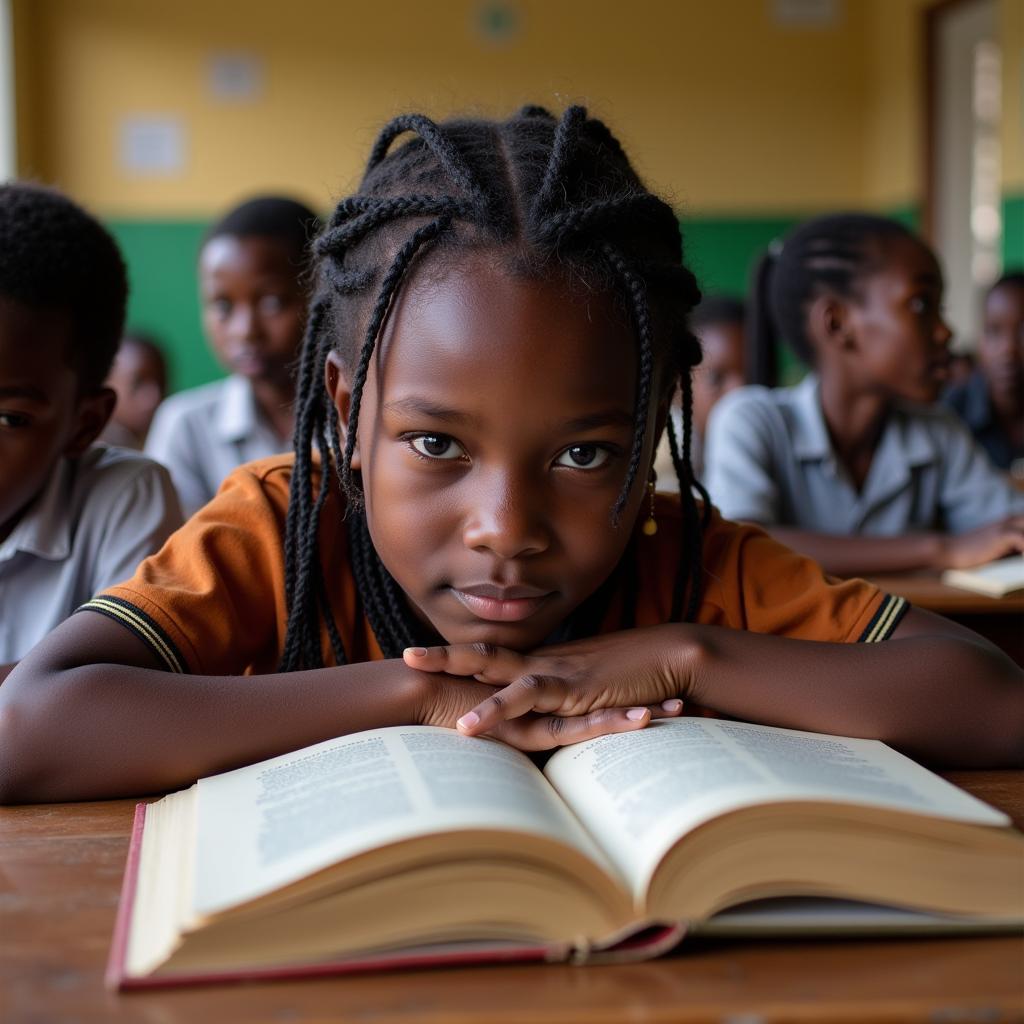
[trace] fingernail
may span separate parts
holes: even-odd
[[[457,722],[458,725],[464,728],[469,729],[477,725],[480,720],[479,715],[476,713],[471,711],[462,716]]]
[[[404,653],[417,657],[424,657],[427,653],[427,649],[422,647],[410,647],[405,649]]]
[[[662,709],[668,712],[672,712],[678,710],[682,705],[682,701],[679,699],[670,699],[662,702]]]
[[[648,714],[648,710],[645,708],[632,708],[626,712],[627,719],[635,721],[643,719]]]

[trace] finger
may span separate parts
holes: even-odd
[[[545,750],[553,747],[567,745],[609,734],[636,731],[648,725],[651,720],[650,709],[639,708],[626,708],[603,709],[580,716],[566,717],[544,715],[517,719],[503,723],[494,731],[494,735],[506,742],[523,750]]]
[[[506,685],[521,675],[525,669],[525,655],[492,644],[482,643],[437,646],[429,648],[415,647],[405,648],[403,658],[407,666],[424,671],[446,673],[453,675],[475,677],[480,681],[498,685]]]
[[[515,679],[512,683],[496,692],[458,719],[457,728],[466,735],[477,735],[496,728],[501,722],[517,718],[531,712],[549,713],[562,712],[568,716],[572,710],[572,701],[566,681],[556,677],[528,674]]]
[[[648,705],[652,719],[679,717],[682,713],[684,705],[682,700],[677,698],[673,698],[654,705]]]

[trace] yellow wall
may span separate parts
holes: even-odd
[[[843,22],[834,29],[782,29],[771,22],[769,0],[527,0],[512,4],[520,19],[520,34],[506,46],[487,43],[475,30],[479,0],[394,0],[386,5],[317,0],[173,0],[14,0],[20,69],[23,170],[53,181],[108,216],[206,214],[256,189],[290,189],[321,205],[354,182],[377,127],[388,115],[414,107],[439,116],[470,108],[500,113],[530,99],[558,108],[580,99],[611,121],[649,179],[685,207],[734,212],[798,212],[883,198],[903,202],[914,193],[912,164],[891,172],[885,154],[864,155],[867,134],[881,144],[900,136],[909,111],[864,103],[870,47],[867,32],[914,0],[847,0]],[[121,115],[180,114],[186,121],[190,159],[185,174],[171,180],[126,178],[116,164],[117,125]],[[260,101],[245,105],[217,104],[205,91],[207,56],[222,50],[250,50],[266,59],[267,89]]]
[[[1002,172],[1004,193],[1024,195],[1024,2],[1020,0],[1000,0],[1000,35],[1002,46],[1003,89],[1002,132]],[[1019,254],[1016,262],[1022,262]]]

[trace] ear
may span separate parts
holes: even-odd
[[[836,295],[824,294],[818,296],[810,305],[808,313],[808,335],[817,350],[841,351],[855,346],[855,335],[851,328],[851,305]]]
[[[77,405],[72,433],[63,451],[63,455],[74,458],[82,455],[103,430],[112,415],[117,401],[116,392],[110,388],[104,387],[79,398]]]
[[[332,350],[326,358],[324,383],[328,396],[328,400],[332,402],[337,412],[340,432],[339,442],[343,449],[346,442],[351,404],[351,382],[338,354]],[[358,446],[353,449],[352,464],[353,471],[361,469]]]

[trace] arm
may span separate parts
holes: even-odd
[[[0,690],[0,803],[97,799],[149,793],[188,785],[202,776],[237,767],[350,732],[391,725],[422,724],[454,726],[455,719],[490,691],[486,686],[464,688],[443,677],[416,672],[399,661],[380,661],[280,675],[231,677],[174,674],[158,670],[154,654],[132,632],[101,615],[86,611],[72,615],[20,662]],[[644,727],[651,718],[619,708],[571,720],[566,727],[553,731],[543,716],[534,716],[495,730],[498,737],[524,749],[539,749],[606,733]]]
[[[471,647],[431,648],[422,658],[407,652],[406,661],[433,672],[445,671],[504,686],[458,722],[464,733],[475,734],[531,708],[555,714],[580,714],[613,703],[647,703],[678,696],[737,718],[783,727],[884,740],[920,760],[964,768],[1019,766],[1024,763],[1024,672],[1003,653],[968,629],[926,612],[911,609],[888,640],[877,644],[829,643],[785,638],[712,626],[669,624],[611,634],[526,655]]]
[[[0,684],[2,684],[7,677],[17,665],[17,662],[0,666]]]
[[[857,575],[927,569],[965,568],[1024,551],[1024,516],[1016,516],[963,534],[953,535],[931,532],[907,534],[894,537],[847,536],[818,533],[793,527],[766,526],[767,533],[783,544],[814,559],[830,574],[847,577]]]

